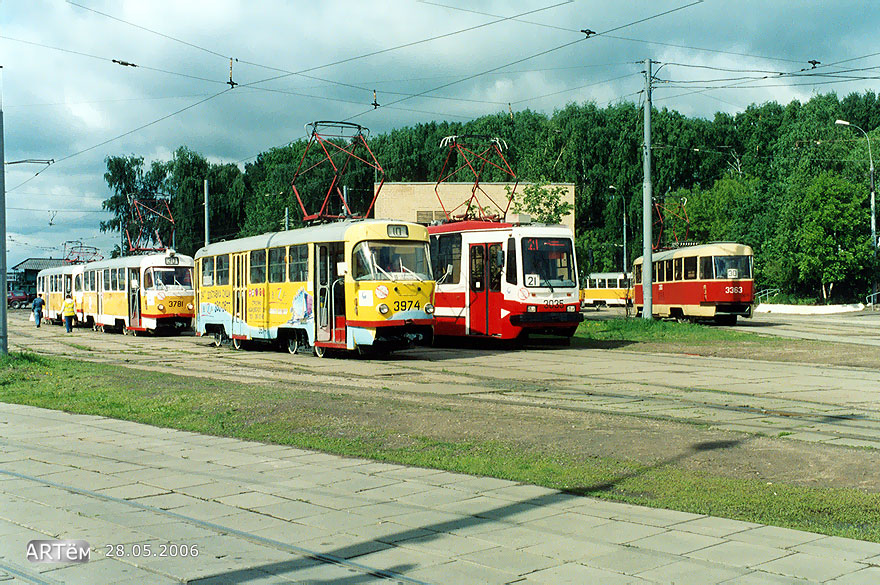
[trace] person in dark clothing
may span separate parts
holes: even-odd
[[[44,301],[39,294],[33,301],[33,310],[35,323],[37,328],[39,328],[41,324]]]

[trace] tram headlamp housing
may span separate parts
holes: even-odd
[[[389,308],[387,304],[383,303],[382,303],[377,306],[377,308],[378,312],[383,315],[385,315],[389,312]]]
[[[157,305],[158,310],[163,311],[165,310],[165,308],[164,304],[161,304],[161,303]]]
[[[568,313],[569,312],[576,312],[577,307],[574,305],[568,305],[566,309]]]
[[[187,304],[187,310],[192,311],[194,309],[194,305],[192,303],[188,303],[190,304]]]
[[[527,308],[527,312],[532,313],[537,312],[537,306],[533,305],[528,305]]]
[[[435,309],[434,305],[430,303],[426,303],[424,307],[424,311],[428,314],[433,314],[435,310]]]

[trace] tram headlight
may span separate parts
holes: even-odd
[[[157,309],[164,312],[165,308],[164,304],[161,304],[161,303],[157,305]]]
[[[575,305],[568,305],[566,310],[568,311],[566,312],[576,312],[576,308],[577,309]]]
[[[526,311],[532,313],[537,312],[537,306],[533,305],[528,305]]]
[[[435,310],[434,304],[426,303],[424,307],[424,311],[428,314],[433,314]]]
[[[378,310],[380,314],[385,315],[389,312],[389,308],[387,304],[383,303],[382,303],[377,306],[377,310]]]
[[[192,311],[194,309],[194,305],[191,303],[190,302],[187,306],[187,310]]]

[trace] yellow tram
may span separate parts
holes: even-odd
[[[427,229],[419,224],[381,220],[350,220],[261,235],[208,245],[196,253],[197,294],[196,335],[212,336],[217,347],[229,338],[237,350],[245,340],[276,342],[292,353],[307,351],[323,358],[327,349],[388,351],[418,343],[429,344],[432,339],[434,282],[430,264]]]
[[[65,295],[70,294],[75,301],[77,322],[101,331],[112,330],[128,333],[167,331],[178,332],[191,327],[194,314],[193,259],[170,250],[165,253],[124,257],[43,270],[38,274],[37,289],[45,301],[44,316],[53,321],[61,322],[61,309]]]

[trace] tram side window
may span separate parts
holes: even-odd
[[[215,257],[216,275],[216,286],[224,286],[229,284],[229,256],[226,254]]]
[[[284,282],[286,269],[286,249],[282,247],[270,249],[268,254],[269,264],[269,283],[279,283]]]
[[[675,258],[674,261],[674,280],[679,281],[683,280],[682,273],[682,258]]]
[[[506,280],[509,284],[516,285],[517,283],[517,274],[516,251],[515,239],[510,237],[507,241],[506,275]]]
[[[697,278],[697,257],[687,257],[683,259],[684,273],[684,278],[687,280],[693,280]]]
[[[673,281],[673,260],[669,259],[665,261],[665,280],[669,281]]]
[[[712,257],[700,257],[699,261],[700,263],[700,272],[699,279],[714,279],[713,262]]]
[[[442,279],[442,284],[457,284],[460,282],[461,264],[461,256],[462,238],[461,234],[444,234],[431,237],[431,257],[433,265],[433,272],[438,281]],[[452,273],[445,277],[443,277],[449,265],[452,265]]]
[[[493,292],[497,292],[501,290],[501,283],[504,260],[504,256],[501,243],[489,245],[489,290]]]
[[[111,279],[111,290],[115,291],[119,291],[118,273],[118,269],[112,269],[110,277]]]
[[[201,280],[203,286],[214,286],[214,257],[206,257],[201,259],[202,266],[201,267]]]
[[[77,292],[82,292],[83,290],[82,275],[78,274],[75,278],[74,287],[74,291]]]
[[[640,265],[635,265],[634,267],[635,283],[637,284],[641,284],[642,282],[642,266]]]
[[[266,280],[266,250],[254,250],[250,252],[250,283],[255,284],[264,283]]]
[[[291,246],[289,249],[289,282],[303,282],[307,281],[308,275],[308,248],[306,244]]]

